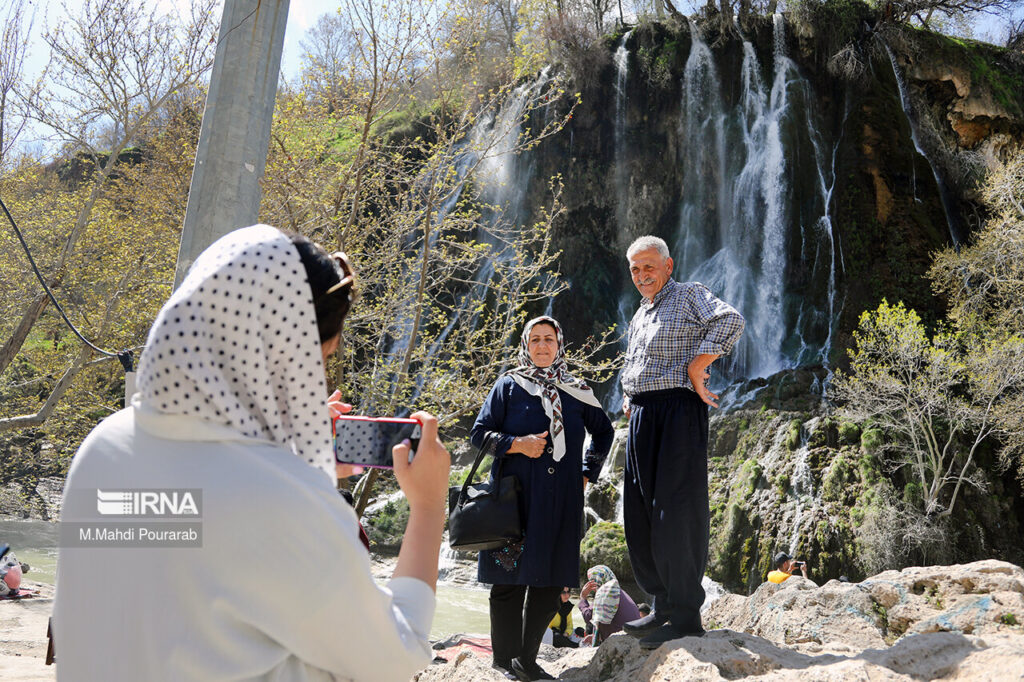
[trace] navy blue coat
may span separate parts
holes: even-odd
[[[508,375],[497,381],[483,405],[471,431],[472,442],[479,448],[488,433],[494,433],[492,479],[500,460],[502,464],[501,476],[516,474],[521,484],[525,531],[524,548],[517,565],[508,569],[496,560],[494,550],[479,552],[478,579],[481,583],[574,587],[579,585],[579,546],[581,539],[583,503],[583,476],[595,482],[613,441],[614,431],[608,418],[601,408],[588,405],[559,389],[563,410],[566,452],[560,462],[553,462],[551,434],[542,457],[531,459],[520,453],[506,454],[515,437],[550,431],[550,422],[544,411],[540,397],[530,395]],[[583,451],[585,431],[591,433],[591,445],[584,458]]]

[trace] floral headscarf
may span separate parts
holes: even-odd
[[[615,578],[598,587],[594,600],[594,605],[593,620],[594,624],[606,624],[611,623],[617,613],[619,606],[621,590],[618,582]]]
[[[610,568],[605,565],[595,565],[588,570],[587,575],[588,581],[593,581],[598,587],[610,581],[616,580],[616,576]]]
[[[558,389],[561,389],[581,401],[597,407],[601,407],[589,386],[582,380],[575,377],[570,373],[565,359],[563,334],[560,325],[553,317],[541,316],[528,321],[522,334],[518,356],[519,366],[507,372],[521,387],[532,395],[540,397],[546,414],[550,420],[549,434],[553,443],[553,459],[557,462],[564,456],[566,449],[565,443],[562,404]],[[536,366],[530,357],[528,347],[530,331],[538,324],[548,324],[555,329],[558,347],[555,358],[550,366],[543,368]]]

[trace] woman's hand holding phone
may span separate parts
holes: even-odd
[[[328,398],[327,404],[332,424],[337,417],[352,411],[353,406],[341,401],[341,394],[340,390],[335,390]],[[336,475],[339,479],[361,474],[364,470],[364,467],[345,464],[336,464]]]
[[[408,439],[395,446],[392,451],[395,476],[412,509],[417,506],[431,512],[435,509],[444,511],[449,481],[450,456],[438,437],[437,420],[432,414],[420,411],[410,416],[422,424],[422,435],[413,461],[409,463],[410,445]]]
[[[392,449],[394,472],[399,484],[409,503],[410,514],[393,577],[410,577],[420,579],[436,590],[438,558],[445,514],[450,465],[450,456],[438,437],[437,420],[432,414],[420,411],[411,416],[422,424],[422,435],[413,461],[409,463],[410,443],[404,440]]]

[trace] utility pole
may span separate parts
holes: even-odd
[[[265,168],[289,4],[289,0],[225,0],[210,86],[205,106],[177,261],[174,287],[179,285],[196,257],[215,240],[233,230],[256,223],[261,196],[260,183]]]

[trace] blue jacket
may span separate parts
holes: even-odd
[[[488,432],[494,434],[493,451],[495,458],[491,473],[493,479],[498,463],[502,463],[501,476],[516,474],[522,486],[522,508],[525,526],[524,548],[517,565],[508,570],[495,559],[495,551],[480,551],[477,579],[483,583],[573,587],[579,584],[579,544],[581,539],[583,504],[583,477],[596,481],[613,440],[614,430],[603,409],[586,404],[560,390],[563,412],[566,453],[560,462],[553,462],[550,434],[544,454],[536,459],[507,452],[516,437],[550,431],[550,423],[544,411],[539,397],[530,395],[510,377],[504,376],[497,381],[484,403],[471,430],[472,443],[479,448]],[[591,434],[591,445],[584,457],[583,450],[585,431]]]

